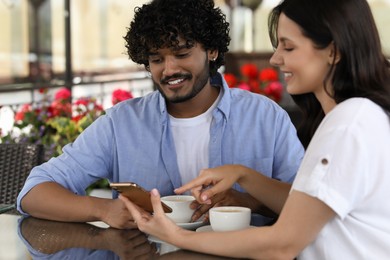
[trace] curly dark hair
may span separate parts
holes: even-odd
[[[225,16],[219,8],[214,7],[214,0],[153,0],[153,1],[140,7],[135,8],[135,15],[124,38],[126,42],[127,54],[135,63],[142,64],[149,70],[149,65],[148,56],[151,50],[155,49],[177,47],[179,43],[179,36],[185,40],[188,48],[192,47],[196,43],[200,43],[205,50],[218,50],[218,58],[214,61],[210,63],[210,76],[214,76],[219,67],[225,63],[225,54],[228,50],[228,46],[230,42],[229,31],[229,24],[226,20]]]

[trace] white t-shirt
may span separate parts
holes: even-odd
[[[177,157],[179,171],[182,179],[182,185],[190,181],[199,175],[200,170],[209,167],[209,151],[210,129],[213,116],[212,113],[214,109],[217,105],[220,99],[221,93],[211,107],[207,111],[200,115],[192,118],[175,118],[170,115],[170,120]]]
[[[317,198],[324,202],[335,211],[337,215],[331,222],[327,223],[314,242],[305,248],[298,259],[390,259],[390,119],[378,105],[365,98],[353,98],[339,104],[326,116],[316,132],[307,150],[292,188]]]

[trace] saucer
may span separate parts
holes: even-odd
[[[148,235],[148,240],[151,242],[164,244],[167,243],[163,241],[156,237],[152,235]]]
[[[212,225],[205,225],[207,226],[198,227],[196,230],[196,232],[213,232],[213,230],[211,226]]]
[[[202,219],[200,220],[195,222],[183,223],[177,223],[178,226],[184,229],[190,230],[194,230],[204,225],[205,224],[203,220]]]
[[[211,226],[212,225],[205,225],[207,226],[202,226],[196,229],[196,232],[214,232]],[[254,226],[250,226],[250,228],[256,227]]]
[[[171,252],[179,250],[180,248],[166,242],[161,240],[154,236],[150,235],[149,234],[148,239],[149,241],[155,243],[159,244],[158,247],[159,248],[158,251],[160,255]]]

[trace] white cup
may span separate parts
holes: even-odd
[[[244,229],[250,227],[251,213],[251,209],[246,207],[232,206],[223,206],[221,207],[214,207],[209,210],[209,217],[211,226],[214,231],[231,231]]]
[[[188,195],[172,195],[170,196],[165,196],[161,198],[161,201],[165,203],[167,205],[172,208],[172,212],[170,213],[166,213],[167,216],[175,222],[178,223],[189,223],[193,214],[195,210],[190,208],[190,204],[196,199],[192,196]]]

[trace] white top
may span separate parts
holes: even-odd
[[[219,101],[221,94],[220,94],[213,104],[207,111],[200,115],[192,118],[175,118],[170,115],[170,121],[177,157],[179,171],[182,179],[182,183],[184,184],[192,180],[199,175],[200,169],[209,168],[209,152],[210,130],[211,123],[213,118],[212,113]]]
[[[298,190],[321,200],[334,210],[337,216],[325,226],[313,243],[306,247],[298,259],[390,259],[390,119],[379,106],[365,98],[353,98],[339,104],[326,116],[316,132],[308,148],[292,188]]]

